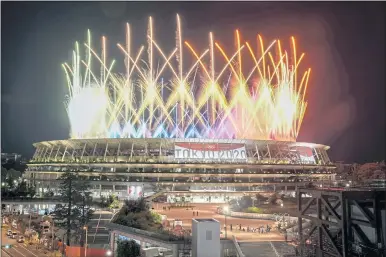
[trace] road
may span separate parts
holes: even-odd
[[[101,247],[101,245],[108,245],[109,243],[109,232],[106,228],[106,224],[110,222],[111,218],[113,217],[113,213],[112,212],[104,211],[98,211],[94,212],[90,220],[87,225],[88,227],[88,245],[91,246],[96,246],[96,248]]]
[[[6,231],[9,230],[3,228],[1,232],[1,243],[2,247],[1,252],[1,256],[12,257],[46,257],[51,256],[49,251],[46,255],[42,250],[36,250],[36,246],[32,245],[27,245],[23,243],[18,243],[17,244],[16,239],[11,239],[6,236]],[[9,248],[5,248],[6,244],[12,246]]]
[[[239,244],[241,249],[243,253],[246,257],[253,257],[257,256],[262,257],[269,257],[282,256],[286,255],[295,254],[294,247],[289,245],[284,242],[240,242]]]
[[[3,248],[2,249],[2,256],[22,257],[35,257],[48,256],[50,255],[46,255],[35,250],[30,248],[31,247],[27,247],[22,243],[17,243],[10,248],[7,249]]]

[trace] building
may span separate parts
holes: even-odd
[[[1,153],[1,161],[2,165],[5,164],[6,164],[10,162],[14,163],[21,162],[21,154],[13,153]]]
[[[75,139],[39,142],[34,144],[36,151],[24,175],[29,184],[33,184],[41,195],[49,189],[56,193],[60,175],[67,171],[76,172],[79,178],[90,181],[94,197],[106,196],[113,193],[122,199],[129,198],[133,199],[144,196],[150,195],[155,192],[164,191],[169,202],[206,202],[219,203],[224,202],[243,193],[249,193],[279,191],[295,191],[297,186],[303,186],[311,182],[318,184],[334,178],[334,167],[327,154],[328,146],[310,143],[272,141],[225,139],[212,139],[128,138],[111,138],[109,139]]]
[[[220,233],[220,224],[217,220],[213,219],[192,219],[192,257],[221,257]]]

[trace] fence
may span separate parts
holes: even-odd
[[[236,212],[232,212],[232,210],[229,214],[229,216],[234,217],[243,218],[258,219],[269,220],[278,221],[278,218],[281,217],[287,221],[290,222],[297,222],[298,218],[296,217],[292,217],[287,215],[271,214],[258,214],[254,213]]]

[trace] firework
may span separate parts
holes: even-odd
[[[257,35],[258,55],[248,42],[242,43],[239,31],[236,31],[236,50],[230,54],[226,53],[219,42],[215,41],[213,33],[209,33],[208,48],[200,53],[188,42],[184,42],[180,19],[177,14],[176,47],[166,54],[156,42],[153,27],[153,21],[150,16],[147,34],[147,46],[142,46],[136,51],[131,50],[131,37],[129,23],[126,27],[126,45],[117,44],[125,57],[126,74],[113,73],[114,61],[108,61],[106,50],[106,38],[102,37],[102,48],[100,56],[92,47],[90,31],[87,35],[87,41],[84,45],[86,56],[85,60],[80,59],[80,48],[77,42],[73,55],[72,65],[64,64],[69,90],[66,107],[71,125],[71,138],[213,138],[264,139],[286,140],[295,141],[300,129],[307,106],[305,99],[310,72],[310,68],[298,76],[298,67],[305,54],[297,57],[295,39],[291,38],[292,50],[290,55],[281,48],[280,40],[276,40],[265,46],[261,35]],[[246,55],[254,63],[249,72],[244,72],[243,59]],[[184,64],[186,55],[195,61],[188,67]],[[95,72],[96,67],[100,68],[100,75]],[[172,74],[166,79],[165,74]]]

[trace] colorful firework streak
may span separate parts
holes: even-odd
[[[310,68],[298,76],[298,67],[305,54],[297,56],[295,38],[291,38],[291,55],[282,49],[280,41],[276,40],[265,47],[262,36],[257,34],[257,52],[248,42],[242,43],[237,29],[235,34],[236,50],[230,54],[226,53],[219,43],[215,41],[213,33],[209,33],[209,48],[199,53],[189,42],[183,41],[180,18],[177,14],[176,47],[167,55],[155,40],[153,28],[153,18],[149,18],[146,46],[142,46],[134,53],[131,48],[131,35],[130,24],[126,26],[126,45],[118,45],[125,58],[125,74],[113,73],[114,61],[107,61],[106,38],[102,37],[102,50],[100,54],[92,48],[90,31],[88,31],[87,41],[84,45],[86,57],[83,61],[80,56],[79,44],[77,42],[73,54],[72,65],[63,64],[67,79],[69,91],[66,106],[71,126],[71,138],[205,138],[273,140],[296,141],[307,106],[305,99],[310,72]],[[246,55],[253,64],[247,73],[242,62]],[[185,67],[186,52],[193,61],[189,67]],[[164,80],[165,74],[170,74],[168,80]],[[97,68],[99,74],[93,71]]]

